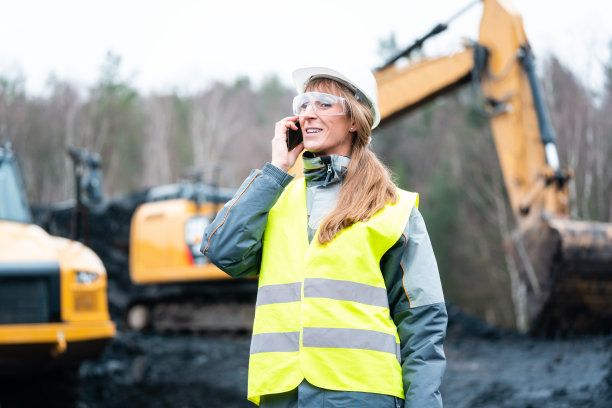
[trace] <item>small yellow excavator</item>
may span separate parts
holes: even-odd
[[[204,184],[197,178],[188,182],[152,188],[147,193],[144,203],[137,207],[131,220],[129,254],[129,272],[133,286],[126,314],[128,327],[139,330],[149,326],[160,331],[249,331],[252,327],[257,281],[253,279],[233,279],[215,266],[199,251],[203,229],[214,219],[218,210],[233,196],[234,190],[215,187],[211,184]]]
[[[391,59],[375,73],[379,89],[379,105],[383,121],[414,110],[432,99],[476,80],[487,102],[494,141],[517,228],[513,236],[513,255],[518,261],[520,279],[527,289],[527,305],[524,311],[530,332],[547,334],[558,332],[608,332],[612,330],[612,224],[569,220],[568,184],[572,172],[560,165],[555,142],[555,135],[535,72],[533,54],[524,30],[521,16],[508,0],[482,0],[483,8],[478,41],[466,45],[465,49],[452,55],[410,62],[408,66],[397,63],[429,38],[445,30],[448,24],[440,24],[405,50]]]
[[[80,362],[86,359],[96,358],[115,334],[115,324],[110,320],[106,293],[107,281],[105,269],[101,261],[90,249],[78,242],[49,235],[41,228],[33,224],[30,207],[27,201],[16,158],[8,142],[0,147],[0,379],[11,378],[38,373],[77,368]]]

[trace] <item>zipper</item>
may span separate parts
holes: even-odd
[[[326,164],[327,168],[327,172],[326,177],[323,184],[323,187],[326,187],[329,181],[331,181],[332,175],[332,168],[331,163],[327,163],[329,164]]]

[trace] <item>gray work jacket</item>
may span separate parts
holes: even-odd
[[[438,408],[443,406],[439,388],[446,366],[443,344],[446,332],[447,316],[436,260],[422,216],[415,206],[412,211],[401,237],[381,259],[380,266],[387,289],[391,315],[397,327],[401,343],[402,366],[405,395],[405,408]],[[201,249],[215,265],[233,277],[253,276],[259,273],[262,255],[262,237],[266,226],[268,213],[293,177],[267,162],[263,170],[254,170],[243,183],[234,196],[217,215],[215,219],[205,230]],[[309,157],[307,152],[304,156],[304,173],[306,178],[308,221],[310,239],[321,221],[335,205],[340,187],[350,159],[344,156]],[[346,406],[351,406],[351,394],[360,394],[358,398],[359,404],[363,404],[363,393],[339,392]],[[376,394],[370,394],[372,399],[378,398]],[[367,406],[377,406],[373,401]]]

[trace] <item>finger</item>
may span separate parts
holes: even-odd
[[[291,129],[297,130],[297,126],[295,121],[291,120],[288,121],[284,123],[287,128],[293,128]]]
[[[284,131],[289,128],[291,128],[295,126],[294,122],[290,121],[282,121],[277,123],[276,128],[279,131]]]
[[[298,145],[290,152],[292,155],[293,160],[295,161],[295,159],[304,149],[304,145],[305,144],[301,143]]]
[[[277,123],[281,123],[287,121],[295,121],[299,119],[299,116],[297,115],[293,115],[295,116],[291,116],[285,117],[277,122]]]

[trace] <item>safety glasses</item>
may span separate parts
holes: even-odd
[[[341,97],[325,93],[315,92],[308,92],[297,95],[293,100],[293,114],[295,115],[302,116],[308,114],[315,114],[320,116],[343,115],[348,112],[346,100]]]

